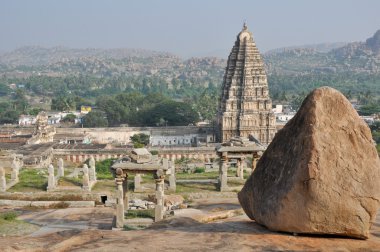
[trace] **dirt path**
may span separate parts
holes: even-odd
[[[0,238],[0,245],[1,251],[15,251],[19,250],[30,251],[163,251],[274,251],[282,250],[303,251],[380,251],[380,213],[371,231],[371,238],[366,241],[343,238],[325,237],[295,236],[288,234],[271,232],[252,221],[245,215],[238,216],[207,223],[201,223],[187,214],[181,215],[153,225],[149,229],[134,231],[121,231],[99,230],[99,228],[108,228],[109,222],[112,218],[112,209],[105,208],[82,209],[46,210],[22,216],[24,219],[43,226],[40,230],[25,237],[12,237]],[[195,202],[199,214],[238,209],[239,205],[236,200],[215,199]],[[45,230],[50,226],[60,227],[60,230]]]

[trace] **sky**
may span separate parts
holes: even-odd
[[[363,41],[374,34],[380,27],[380,0],[268,0],[264,1],[248,0],[105,0],[0,0],[0,52],[5,52],[24,46],[36,45],[45,47],[62,46],[74,48],[137,48],[169,52],[185,57],[197,56],[228,55],[245,19],[258,47],[261,53],[271,49],[289,46],[330,42],[342,42]]]

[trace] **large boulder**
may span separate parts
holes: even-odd
[[[271,230],[298,233],[341,235],[364,239],[368,238],[371,225],[375,219],[380,201],[380,161],[372,139],[370,129],[353,108],[348,100],[337,90],[327,87],[323,87],[315,90],[307,96],[297,114],[283,129],[278,132],[259,161],[255,170],[238,195],[240,203],[248,216]]]

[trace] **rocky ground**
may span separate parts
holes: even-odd
[[[317,236],[305,236],[271,232],[252,221],[242,212],[237,199],[205,199],[203,200],[195,200],[192,204],[193,208],[181,210],[173,217],[156,224],[145,230],[123,231],[109,231],[113,213],[112,209],[102,207],[81,209],[77,208],[37,210],[24,210],[18,218],[39,227],[31,230],[28,235],[8,235],[0,238],[0,251],[207,251],[276,251],[280,250],[295,251],[380,251],[380,213],[371,230],[371,237],[367,240],[359,240],[335,237]]]

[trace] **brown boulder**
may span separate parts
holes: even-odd
[[[246,213],[250,218],[274,231],[281,231],[298,233],[325,234],[339,235],[365,239],[369,237],[369,230],[378,210],[380,201],[380,161],[372,139],[370,129],[353,108],[348,100],[337,90],[327,87],[323,87],[315,90],[308,95],[297,114],[283,129],[278,132],[258,163],[254,172],[245,184],[238,196],[241,205]]]

